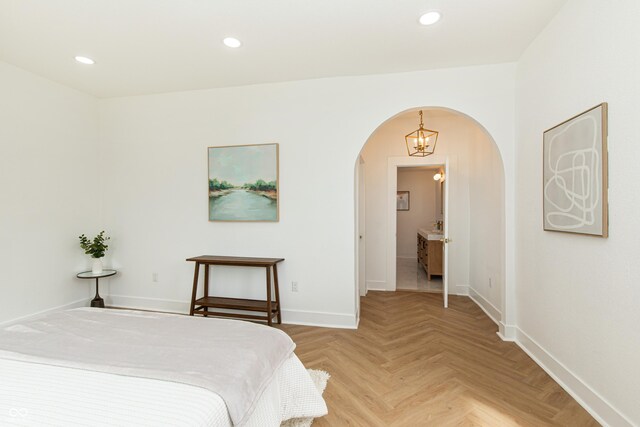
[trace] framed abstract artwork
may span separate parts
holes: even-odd
[[[397,191],[397,211],[409,211],[410,209],[410,192],[408,191]]]
[[[261,145],[248,145],[213,147],[208,147],[208,205],[210,221],[279,221],[279,163],[279,144],[263,144]]]
[[[543,132],[543,230],[583,234],[604,237],[608,237],[608,188],[607,129],[607,103],[602,103]]]

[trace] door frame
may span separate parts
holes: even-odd
[[[358,247],[358,277],[359,281],[358,285],[359,291],[359,296],[366,296],[367,292],[366,277],[366,194],[366,164],[361,155],[359,158],[357,184],[358,202],[356,207],[357,211],[357,231],[358,239],[357,243]]]
[[[455,164],[457,160],[456,156],[450,155],[433,155],[425,157],[389,157],[387,171],[387,185],[388,191],[387,206],[388,210],[387,221],[387,290],[392,291],[396,291],[397,265],[396,261],[397,249],[397,215],[396,206],[397,184],[397,172],[399,167],[440,166],[448,170],[445,176],[447,181],[444,207],[446,216],[448,216],[448,209],[450,205],[451,190],[451,164]],[[445,278],[443,278],[445,308],[448,304],[448,268],[449,264],[447,255],[443,258]],[[445,238],[449,237],[450,229],[449,224],[445,223]]]
[[[355,301],[356,323],[359,324],[360,310],[360,297],[366,295],[367,291],[366,284],[366,267],[361,269],[361,264],[366,263],[365,232],[365,222],[363,219],[366,211],[364,206],[366,174],[365,173],[365,161],[360,155],[356,163],[354,182],[356,203],[355,204],[355,265]]]

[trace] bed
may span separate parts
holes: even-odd
[[[327,414],[326,405],[307,371],[293,352],[294,344],[284,332],[264,326],[239,321],[121,310],[82,308],[50,314],[37,319],[8,326],[0,330],[0,425],[113,426],[278,426],[287,419],[318,417]]]

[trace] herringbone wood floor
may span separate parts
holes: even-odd
[[[467,297],[450,297],[450,309],[442,308],[442,295],[410,292],[371,292],[362,299],[360,327],[357,331],[283,325],[282,329],[289,333],[297,344],[296,353],[308,368],[324,369],[332,375],[324,395],[329,408],[329,415],[315,421],[314,426],[547,426],[598,426],[597,422],[515,344],[501,341],[496,334],[496,325]]]

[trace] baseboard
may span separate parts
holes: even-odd
[[[493,321],[498,325],[499,329],[498,335],[505,341],[514,341],[526,353],[603,426],[628,427],[633,427],[633,423],[613,407],[603,398],[586,384],[530,337],[516,326],[508,325],[496,319],[501,319],[501,312],[474,289],[469,287],[469,296],[487,315]]]
[[[516,332],[517,328],[513,325],[508,325],[501,321],[498,325],[500,330],[496,333],[503,341],[514,342],[516,341]]]
[[[628,427],[633,427],[634,424],[610,404],[594,390],[585,383],[534,340],[524,332],[516,327],[516,344],[521,348],[587,411],[603,426]]]
[[[59,311],[64,310],[76,308],[89,306],[91,298],[84,298],[67,304],[44,310],[34,313],[16,318],[0,323],[0,327],[6,326],[23,321],[29,320],[40,316]]]
[[[190,302],[184,301],[161,299],[144,297],[140,297],[116,295],[109,295],[104,297],[106,305],[122,308],[148,310],[182,314],[188,314],[190,311]]]
[[[469,292],[470,286],[468,285],[455,285],[455,295],[462,296],[469,296]]]
[[[468,290],[469,296],[487,315],[499,328],[500,326],[502,315],[501,311],[485,298],[476,291],[473,287],[469,286]]]
[[[367,291],[388,291],[387,286],[387,282],[385,281],[371,280],[367,280],[366,283]]]
[[[357,322],[355,314],[350,314],[296,310],[282,310],[283,323],[310,326],[347,329],[357,329]],[[136,309],[183,314],[188,314],[190,309],[190,302],[152,298],[116,295],[104,296],[107,306],[132,309]],[[54,312],[69,309],[88,306],[91,298],[85,298],[65,305],[56,307],[13,319],[0,323],[0,327],[5,326]]]
[[[288,324],[348,329],[357,329],[356,314],[348,314],[324,312],[319,312],[299,310],[282,310],[282,317],[283,323]],[[189,313],[190,309],[190,302],[152,298],[115,295],[104,297],[108,305],[124,308],[149,310],[185,314]]]
[[[355,314],[349,314],[326,312],[319,312],[299,310],[282,310],[282,317],[283,323],[288,324],[345,329],[357,329],[357,322]]]

